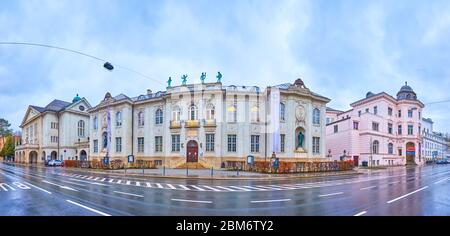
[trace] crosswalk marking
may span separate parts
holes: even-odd
[[[267,191],[267,189],[259,188],[251,186],[243,186],[243,187],[252,189],[257,190],[263,191]]]
[[[183,189],[186,190],[190,190],[190,189],[183,185],[177,185],[179,186]]]
[[[113,183],[114,179],[111,179],[107,182],[112,183]]]
[[[271,187],[258,185],[254,187],[263,188],[270,188],[272,190],[283,190],[283,189],[278,187],[274,187],[270,186]]]
[[[141,182],[136,182],[136,186],[141,186],[140,183]]]
[[[90,180],[94,178],[93,176],[89,176],[88,180]]]
[[[194,185],[189,185],[192,187],[200,191],[206,191],[206,190],[201,188]]]
[[[107,179],[105,178],[104,177],[103,179],[99,181],[103,182]]]
[[[216,192],[218,192],[223,191],[209,186],[201,186],[209,189],[210,189]]]
[[[161,184],[157,183],[156,184],[158,188],[164,188]]]
[[[130,185],[131,183],[131,181],[126,181],[126,185]]]
[[[169,184],[166,185],[170,187],[168,188],[175,189],[176,189],[173,185]]]
[[[245,188],[234,186],[229,186],[227,187],[233,188],[244,191],[253,191]]]
[[[99,177],[97,177],[94,179],[96,181],[101,178]]]
[[[117,184],[121,184],[122,180],[118,180],[117,183]]]
[[[221,186],[216,186],[214,187],[219,188],[229,191],[232,191],[230,192],[238,191],[230,188],[229,188]]]
[[[152,183],[146,182],[146,186],[150,188],[152,187],[151,184]]]

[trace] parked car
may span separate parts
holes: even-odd
[[[60,160],[51,160],[50,162],[49,160],[48,166],[52,166],[54,167],[59,166],[63,167],[64,163]]]
[[[447,160],[439,160],[435,163],[438,164],[449,164],[449,161]]]

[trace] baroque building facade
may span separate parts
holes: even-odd
[[[15,162],[32,164],[41,163],[47,160],[55,159],[62,160],[88,160],[89,148],[89,115],[87,111],[91,106],[85,98],[81,98],[77,95],[72,102],[68,102],[55,99],[45,107],[30,105],[27,110],[20,126],[22,130],[22,140],[15,150]]]
[[[422,129],[423,145],[422,154],[427,161],[431,161],[440,160],[446,157],[446,153],[447,145],[445,138],[442,133],[435,132],[433,128],[434,122],[429,118],[422,118],[422,123],[423,131]]]
[[[327,144],[327,149],[331,157],[336,160],[341,159],[352,159],[356,165],[366,165],[370,166],[389,165],[424,164],[425,160],[422,156],[422,135],[421,128],[423,103],[417,99],[417,95],[410,86],[406,83],[397,94],[396,98],[384,92],[375,94],[368,92],[364,98],[350,104],[352,108],[347,111],[341,111],[329,108],[327,110],[327,126],[326,130]]]
[[[129,156],[133,156],[136,161],[153,161],[156,165],[174,168],[194,163],[206,168],[214,167],[218,168],[245,162],[250,154],[257,161],[265,160],[269,161],[273,153],[282,161],[325,160],[325,114],[326,104],[331,100],[310,91],[299,78],[294,84],[290,83],[268,87],[263,91],[257,86],[224,86],[220,81],[213,83],[188,84],[177,86],[168,86],[166,91],[153,92],[148,90],[146,94],[131,98],[123,94],[112,97],[108,92],[102,101],[88,111],[90,115],[90,160],[121,160],[127,164]]]

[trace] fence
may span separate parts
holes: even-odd
[[[271,166],[271,162],[267,161],[268,162],[260,161],[255,161],[253,167],[244,162],[225,162],[225,168],[232,170],[236,170],[237,169],[241,170],[258,172],[265,173],[300,173],[317,172],[340,171],[346,171],[354,169],[354,164],[352,160],[348,161],[338,161],[316,162],[286,162],[280,161],[278,169]]]
[[[131,168],[135,168],[154,169],[161,165],[159,161],[145,161],[139,160],[134,163],[125,164],[122,160],[111,160],[109,164],[105,166],[104,162],[100,161],[89,161],[69,160],[65,160],[64,162],[64,166],[67,167],[81,168],[102,169],[118,169]]]

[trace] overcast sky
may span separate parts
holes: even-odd
[[[28,105],[44,106],[55,98],[70,101],[78,93],[93,105],[97,105],[108,91],[115,95],[122,93],[133,96],[145,93],[148,88],[154,91],[164,90],[168,76],[172,77],[175,85],[181,83],[180,76],[188,73],[188,82],[198,82],[202,71],[207,73],[207,81],[214,81],[218,70],[223,74],[222,82],[227,85],[255,85],[263,87],[289,82],[301,77],[310,89],[333,100],[327,106],[347,111],[350,103],[364,97],[369,90],[375,93],[384,91],[394,96],[406,81],[416,92],[420,100],[426,103],[450,99],[450,1],[397,0],[381,1],[332,1],[232,0],[117,1],[87,0],[68,1],[58,0],[0,0],[0,41],[30,42],[48,44],[78,50],[136,70],[154,79],[147,79],[119,68],[110,73],[102,68],[101,62],[74,54],[49,49],[24,46],[0,46],[0,116],[9,120],[17,131]],[[424,115],[435,120],[435,130],[450,132],[449,118],[450,102],[427,106]]]

